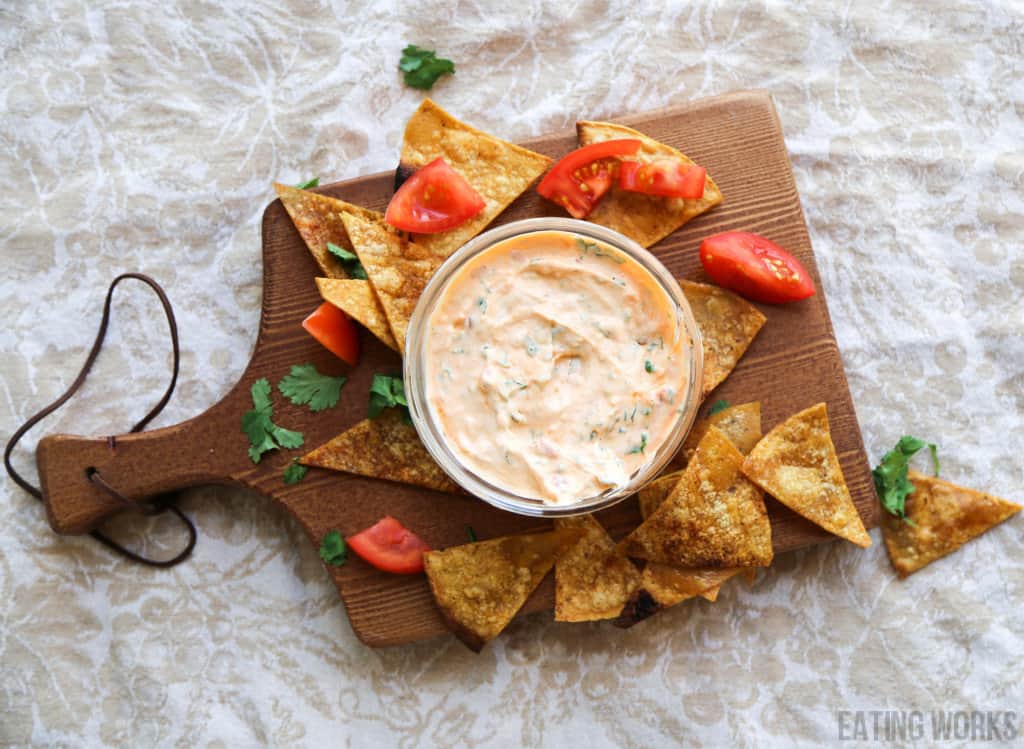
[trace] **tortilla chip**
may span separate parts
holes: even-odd
[[[774,428],[760,441],[744,462],[743,471],[749,478],[786,506],[828,531],[864,548],[870,546],[871,542],[848,490],[830,434],[826,403],[819,403],[796,414]]]
[[[398,352],[398,345],[392,333],[385,314],[369,282],[364,280],[337,278],[317,278],[316,282],[322,298],[340,309],[364,326],[386,345]]]
[[[680,280],[680,286],[689,303],[698,327],[701,331],[704,365],[702,389],[705,396],[721,383],[735,367],[767,319],[757,308],[737,295],[716,286]]]
[[[587,220],[609,227],[630,237],[645,247],[649,247],[690,220],[722,202],[723,196],[714,181],[708,175],[703,196],[696,200],[668,198],[621,190],[615,187],[603,198],[588,216]],[[577,134],[581,146],[603,141],[627,138],[641,140],[643,144],[637,157],[642,161],[650,161],[657,157],[671,156],[690,164],[695,163],[677,150],[625,126],[602,122],[577,122]]]
[[[666,473],[649,483],[639,490],[637,494],[641,516],[646,520],[668,497],[679,482],[683,475],[683,470],[678,470],[671,473]]]
[[[710,602],[716,601],[722,584],[740,573],[750,574],[754,572],[754,568],[681,568],[657,562],[648,562],[641,575],[640,583],[615,622],[616,626],[627,628],[665,609],[699,595]],[[683,470],[661,476],[638,492],[641,516],[646,520],[671,494],[683,475]],[[759,423],[759,406],[757,410]],[[707,431],[706,425],[702,433]]]
[[[384,311],[399,352],[403,354],[408,324],[419,297],[430,278],[444,260],[442,256],[405,239],[390,231],[381,222],[369,221],[347,212],[342,218],[353,245]]]
[[[479,193],[486,203],[485,208],[475,217],[456,228],[435,234],[414,236],[414,241],[431,252],[446,258],[490,223],[537,179],[551,163],[551,158],[504,141],[461,122],[442,109],[428,98],[423,101],[406,125],[401,152],[399,172],[410,173],[441,157]]]
[[[364,420],[302,457],[299,462],[307,466],[320,467],[453,493],[464,493],[435,462],[421,442],[413,426],[404,422],[399,409],[386,409],[377,418]]]
[[[618,616],[639,582],[640,572],[631,561],[615,553],[615,543],[601,524],[590,514],[554,520],[555,528],[579,528],[583,533],[582,537],[559,558],[555,567],[555,621],[575,622],[614,618]]]
[[[353,248],[341,218],[342,213],[348,212],[370,221],[383,221],[383,214],[333,198],[275,182],[274,187],[280,199],[309,250],[325,275],[331,278],[348,278],[341,261],[327,249],[327,243],[331,243],[351,252]]]
[[[697,446],[710,426],[716,426],[728,437],[742,454],[747,455],[762,438],[761,423],[761,411],[759,401],[728,407],[706,418],[700,419],[694,424],[677,454],[669,464],[666,471],[678,471],[684,468],[691,458]]]
[[[701,442],[692,460],[668,498],[635,530],[618,547],[627,555],[685,568],[767,566],[772,560],[771,529],[761,491],[742,475],[743,456],[720,430],[711,426]]]
[[[905,508],[909,523],[887,512],[882,513],[882,531],[891,562],[902,579],[934,561],[958,549],[968,541],[982,534],[1021,510],[1021,506],[1010,501],[921,474],[911,470],[907,475],[915,489],[907,498]]]
[[[533,591],[554,565],[556,558],[581,536],[579,528],[562,528],[551,532],[503,537],[424,553],[424,567],[435,600],[447,625],[468,647],[477,652],[505,628]]]

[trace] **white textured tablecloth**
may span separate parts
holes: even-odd
[[[142,270],[163,282],[177,306],[184,354],[181,386],[157,425],[172,424],[205,410],[237,381],[255,340],[261,291],[259,220],[275,180],[342,179],[393,168],[403,124],[422,96],[403,85],[395,66],[405,42],[436,48],[459,68],[430,94],[460,118],[515,140],[567,127],[577,118],[636,112],[739,88],[769,88],[779,109],[868,451],[874,461],[906,431],[939,442],[945,477],[1020,501],[1024,496],[1024,303],[1024,6],[1016,0],[980,2],[630,2],[482,3],[204,2],[7,0],[0,9],[0,369],[0,437],[65,388],[85,357],[106,285],[120,270]],[[52,535],[38,503],[4,479],[0,496],[0,746],[404,746],[742,746],[834,743],[840,736],[840,710],[1024,710],[1024,522],[1019,517],[905,582],[896,581],[879,540],[867,552],[839,542],[780,557],[754,590],[729,584],[716,604],[690,602],[625,632],[608,625],[556,625],[540,614],[518,622],[477,657],[450,637],[377,652],[358,643],[314,550],[285,514],[253,494],[214,488],[194,491],[184,499],[202,534],[192,561],[171,571],[152,571],[114,558],[91,540]],[[84,395],[34,433],[15,463],[31,473],[30,448],[45,431],[105,434],[124,430],[160,395],[168,362],[164,322],[144,291],[125,289],[107,347]],[[167,552],[176,540],[168,534],[148,549]]]

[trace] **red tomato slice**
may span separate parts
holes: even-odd
[[[752,300],[772,304],[778,304],[796,301],[815,295],[815,289],[809,274],[792,254],[762,236],[747,232],[725,232],[704,239],[700,246],[700,259],[706,273],[720,286],[734,291]]]
[[[440,157],[416,171],[393,195],[384,217],[388,224],[402,230],[422,234],[436,233],[459,226],[478,214],[485,208],[485,201],[475,189]]]
[[[325,347],[352,367],[359,362],[360,349],[359,334],[355,324],[343,311],[329,303],[325,302],[302,322],[303,328]]]
[[[393,517],[385,516],[374,525],[346,539],[348,546],[357,554],[371,565],[384,571],[399,574],[413,574],[423,571],[423,552],[430,551],[430,547]]]
[[[700,199],[704,192],[707,172],[705,168],[688,164],[674,158],[663,158],[647,163],[624,161],[620,168],[619,188],[626,190],[665,197],[689,199]]]
[[[537,187],[537,191],[541,196],[562,206],[575,218],[586,218],[605,193],[610,189],[617,174],[621,157],[636,154],[642,144],[638,139],[618,139],[591,144],[575,150],[564,157],[548,172]]]

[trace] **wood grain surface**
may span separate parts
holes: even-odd
[[[238,384],[222,401],[191,421],[158,430],[110,439],[54,435],[40,441],[37,458],[50,523],[57,533],[83,533],[120,507],[86,478],[93,468],[123,494],[136,500],[190,486],[213,483],[241,484],[274,499],[294,515],[316,547],[327,530],[339,529],[345,536],[368,526],[385,514],[393,514],[437,549],[466,542],[466,525],[472,526],[480,539],[548,527],[550,522],[497,511],[480,500],[316,469],[297,485],[284,485],[281,475],[291,459],[324,442],[365,417],[370,380],[375,372],[400,372],[400,358],[364,331],[362,362],[351,370],[304,333],[300,321],[320,303],[314,280],[317,268],[279,201],[271,203],[263,217],[264,291],[260,327],[251,361]],[[724,203],[651,248],[677,277],[705,281],[696,252],[701,237],[728,229],[757,231],[791,250],[812,273],[819,293],[807,301],[781,307],[759,305],[769,320],[735,371],[707,400],[761,401],[765,431],[793,413],[819,401],[827,402],[833,437],[849,487],[867,528],[877,526],[877,504],[859,429],[825,301],[778,118],[769,94],[759,91],[734,93],[646,114],[615,118],[679,149],[707,168],[726,196]],[[388,576],[353,557],[345,567],[328,569],[341,594],[357,636],[370,647],[393,645],[435,636],[446,631],[422,576]],[[304,449],[266,454],[257,466],[247,458],[247,439],[240,429],[241,415],[251,407],[250,386],[262,376],[274,384],[275,422],[305,434]],[[292,364],[311,362],[321,371],[349,376],[338,407],[316,414],[287,402],[275,389]],[[769,498],[775,552],[779,553],[834,538]],[[384,173],[326,186],[317,191],[383,211],[392,193],[393,174]],[[630,499],[598,515],[615,539],[623,536],[640,521],[635,500]],[[528,217],[562,214],[530,190],[497,219],[496,224]],[[556,158],[576,147],[575,133],[567,131],[523,144]],[[550,575],[525,605],[520,615],[553,607],[553,585]],[[459,112],[470,123],[473,113]]]

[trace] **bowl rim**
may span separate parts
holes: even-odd
[[[703,349],[701,333],[688,302],[677,281],[653,253],[619,232],[591,222],[559,217],[543,217],[513,221],[481,233],[463,245],[442,263],[432,276],[418,299],[407,329],[403,362],[403,377],[411,420],[423,444],[431,456],[451,479],[470,494],[502,510],[533,517],[566,517],[604,510],[631,496],[661,473],[678,451],[694,423],[702,401]],[[465,466],[448,446],[441,430],[435,422],[427,399],[426,342],[430,318],[436,304],[451,281],[468,261],[497,244],[517,235],[553,231],[600,240],[640,263],[655,279],[675,304],[678,325],[685,329],[689,339],[690,368],[685,404],[667,438],[649,460],[633,473],[627,482],[571,504],[548,505],[541,499],[524,497],[494,484]]]

